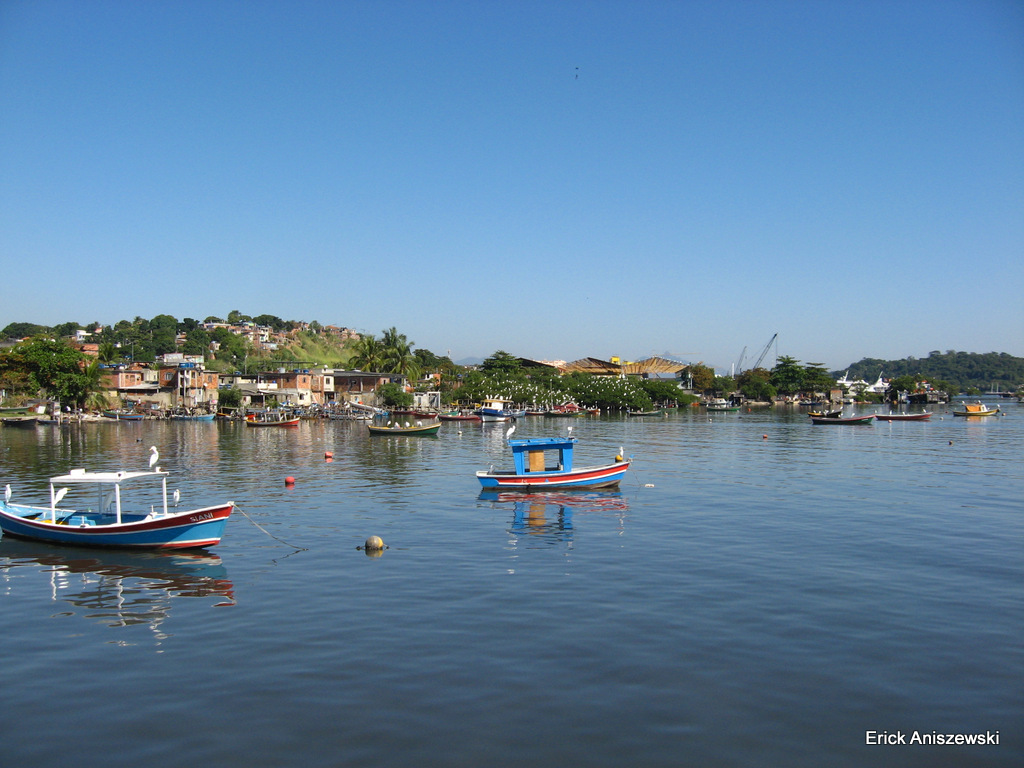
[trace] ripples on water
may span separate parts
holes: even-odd
[[[221,545],[198,556],[94,552],[0,540],[0,588],[8,653],[0,679],[19,716],[0,727],[0,740],[10,764],[54,765],[102,757],[107,764],[255,766],[374,766],[1018,765],[1024,762],[1022,559],[1022,412],[1011,403],[1006,416],[971,423],[938,413],[931,422],[816,428],[799,414],[682,412],[662,418],[572,419],[581,463],[603,463],[622,448],[637,460],[619,492],[517,495],[480,493],[474,470],[509,464],[502,425],[446,424],[437,438],[370,438],[360,423],[312,422],[291,430],[194,423],[97,424],[61,430],[0,430],[3,478],[19,495],[43,498],[47,477],[79,465],[97,469],[142,466],[153,443],[188,505],[233,498],[248,516],[234,515]],[[866,730],[1001,733],[999,747],[868,747]],[[517,435],[550,435],[569,426],[563,419],[522,420]],[[391,547],[374,559],[355,548],[371,533]]]

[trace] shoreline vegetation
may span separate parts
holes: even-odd
[[[1017,393],[1024,391],[1024,359],[1003,353],[931,352],[926,358],[897,360],[863,359],[842,371],[827,371],[822,364],[805,363],[788,356],[777,357],[771,367],[757,367],[724,377],[705,364],[656,359],[668,373],[627,375],[625,364],[587,359],[563,366],[517,357],[500,349],[477,365],[461,365],[421,348],[393,327],[375,335],[315,322],[286,321],[272,315],[246,316],[234,310],[224,319],[212,316],[202,321],[159,315],[150,320],[119,321],[113,325],[67,323],[54,327],[12,322],[0,334],[6,339],[0,352],[0,387],[6,405],[16,405],[34,397],[45,397],[81,409],[100,411],[110,405],[101,383],[108,369],[154,366],[167,355],[202,361],[203,369],[222,374],[247,374],[294,367],[378,372],[403,382],[380,386],[379,403],[390,407],[412,405],[412,390],[440,392],[443,406],[464,406],[497,396],[524,407],[551,407],[569,403],[604,410],[642,411],[658,406],[688,405],[713,397],[725,397],[749,406],[788,402],[844,399],[857,402],[906,401],[913,393],[923,402],[944,402],[960,394],[975,396],[984,392]],[[881,381],[885,377],[884,392],[866,382]],[[587,372],[592,363],[600,372]]]

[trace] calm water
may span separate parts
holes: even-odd
[[[93,424],[69,428],[0,429],[0,478],[21,500],[43,499],[47,477],[76,467],[142,468],[154,443],[187,505],[234,499],[246,514],[233,515],[221,545],[199,555],[150,555],[67,549],[0,539],[0,602],[5,652],[0,677],[8,704],[0,729],[3,764],[13,766],[412,766],[1018,766],[1024,763],[1024,407],[1004,401],[1005,416],[967,421],[940,410],[930,422],[812,427],[804,415],[770,412],[714,415],[687,410],[664,418],[524,419],[517,436],[552,436],[572,424],[580,463],[605,463],[622,447],[637,460],[619,493],[482,497],[473,471],[507,463],[503,425],[445,423],[438,438],[369,437],[362,423],[306,422],[297,429],[248,430],[240,425],[166,422]],[[867,731],[916,732],[999,733],[999,746],[865,745]],[[374,533],[391,546],[380,558],[368,557],[356,547]]]

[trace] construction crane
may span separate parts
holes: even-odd
[[[745,358],[747,348],[745,345],[742,351],[738,360],[734,367],[734,373],[737,375],[742,372],[742,364]]]
[[[753,367],[754,369],[759,368],[763,360],[767,354],[772,344],[776,341],[778,333],[775,333],[771,338],[761,353]]]

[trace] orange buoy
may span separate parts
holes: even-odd
[[[324,455],[325,459],[329,460],[333,459],[333,452],[329,451],[326,451]]]
[[[285,484],[286,486],[290,486],[295,484],[295,479],[293,476],[289,476],[285,478]]]

